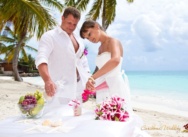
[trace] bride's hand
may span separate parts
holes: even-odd
[[[88,80],[86,84],[86,89],[92,91],[96,90],[95,89],[95,85],[94,87],[95,82],[89,79]]]

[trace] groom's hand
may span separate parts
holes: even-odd
[[[52,97],[53,96],[55,95],[56,90],[56,86],[53,81],[49,80],[50,81],[46,81],[45,84],[45,90],[47,95]]]

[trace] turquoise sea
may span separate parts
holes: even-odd
[[[188,100],[188,71],[127,71],[126,73],[128,77],[131,90],[131,93],[134,95],[141,95],[145,96],[145,95],[162,97],[171,99],[182,100]]]

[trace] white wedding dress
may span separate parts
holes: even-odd
[[[117,67],[116,67],[112,70],[96,80],[96,87],[99,86],[101,85],[99,84],[106,82],[108,88],[101,89],[96,91],[96,99],[97,103],[100,103],[110,97],[116,95],[120,97],[125,99],[126,105],[126,109],[129,113],[129,120],[126,122],[125,123],[127,127],[123,132],[128,132],[123,136],[136,137],[150,137],[150,135],[145,132],[141,130],[141,126],[143,125],[143,121],[142,120],[139,116],[134,113],[132,108],[131,101],[130,91],[128,79],[124,72],[124,71],[121,70],[123,58],[121,56],[121,60]],[[99,68],[97,69],[101,69],[107,61],[109,61],[111,57],[111,53],[109,52],[103,52],[103,53],[97,56],[96,59],[96,66]]]
[[[121,60],[117,67],[116,67],[112,70],[101,77],[97,79],[96,80],[96,87],[100,85],[101,83],[106,82],[106,83],[108,86],[108,88],[104,88],[104,89],[97,90],[96,95],[96,99],[97,103],[99,103],[105,100],[105,99],[110,97],[116,95],[120,97],[125,99],[126,105],[126,109],[130,112],[132,112],[132,107],[130,99],[130,90],[128,81],[127,77],[123,71],[121,70],[123,58],[121,56]],[[107,61],[109,61],[111,57],[111,53],[109,52],[104,52],[97,56],[96,61],[96,66],[99,68],[97,69],[101,69]]]

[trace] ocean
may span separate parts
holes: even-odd
[[[188,100],[188,71],[128,71],[126,73],[128,77],[130,86],[131,92],[133,95],[145,95],[154,96],[163,97],[171,99],[186,100]]]

